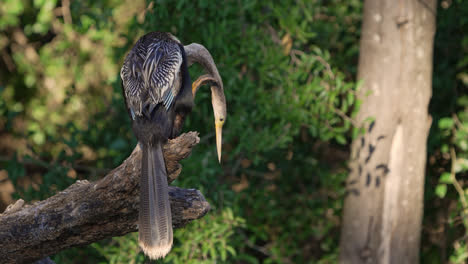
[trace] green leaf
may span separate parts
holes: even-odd
[[[346,144],[346,140],[344,136],[340,134],[338,134],[335,138],[339,144],[345,145]]]
[[[442,174],[439,179],[439,183],[447,184],[451,184],[453,183],[452,181],[451,174],[449,172],[446,172],[442,173]]]
[[[438,124],[440,129],[451,129],[453,127],[454,123],[453,119],[451,118],[445,117],[447,118],[442,118],[440,119]]]
[[[443,144],[441,147],[441,152],[444,153],[448,153],[449,152],[449,148],[447,144]]]
[[[444,198],[446,194],[447,190],[447,185],[445,184],[440,184],[436,186],[435,193],[439,198]]]

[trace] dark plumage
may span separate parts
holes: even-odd
[[[139,236],[139,243],[146,255],[153,259],[163,257],[168,253],[172,245],[173,238],[170,206],[168,196],[167,174],[162,151],[162,144],[166,142],[168,138],[174,137],[179,134],[180,124],[174,130],[174,121],[177,116],[182,118],[191,111],[193,104],[191,85],[184,48],[180,41],[169,33],[157,32],[151,32],[140,38],[126,57],[121,70],[121,76],[126,104],[132,123],[133,130],[142,148],[142,165],[140,185]]]

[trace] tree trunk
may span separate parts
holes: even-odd
[[[423,211],[423,195],[426,154],[426,143],[431,120],[428,114],[428,106],[431,94],[433,40],[435,31],[436,0],[366,0],[364,6],[364,10],[359,59],[358,78],[364,82],[359,94],[362,104],[356,121],[365,128],[365,133],[353,141],[349,177],[346,183],[347,193],[345,200],[343,222],[340,246],[340,263],[419,263],[420,235]]]

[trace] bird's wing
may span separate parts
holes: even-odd
[[[177,83],[182,62],[182,53],[177,42],[170,40],[159,40],[154,38],[149,41],[138,41],[125,60],[121,72],[127,104],[134,119],[134,115],[141,115],[145,112],[151,113],[158,103],[162,103],[166,109],[170,108],[180,89],[180,85]]]
[[[136,53],[130,52],[126,58],[123,65],[121,69],[120,75],[122,80],[125,97],[127,102],[127,106],[131,113],[133,119],[135,119],[135,115],[141,115],[143,106],[142,100],[141,102],[140,98],[143,93],[144,89],[144,82],[142,73],[140,65],[141,65],[140,61],[142,61]]]
[[[152,99],[152,103],[158,104],[157,103],[162,102],[166,109],[170,108],[174,99],[177,95],[181,85],[175,85],[179,76],[179,73],[182,62],[182,54],[179,45],[171,40],[151,43],[148,47],[147,54],[143,66],[143,70],[145,78],[145,82],[148,86],[148,91]]]

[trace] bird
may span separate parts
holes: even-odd
[[[142,150],[140,186],[140,198],[138,224],[139,232],[138,242],[144,253],[151,259],[156,259],[165,257],[171,249],[173,242],[172,217],[168,191],[167,172],[162,150],[162,146],[171,138],[177,136],[181,129],[181,122],[191,111],[193,107],[193,98],[187,58],[182,43],[170,33],[164,32],[150,32],[141,37],[135,44],[125,58],[120,73],[125,101],[128,113],[132,121],[132,129]]]

